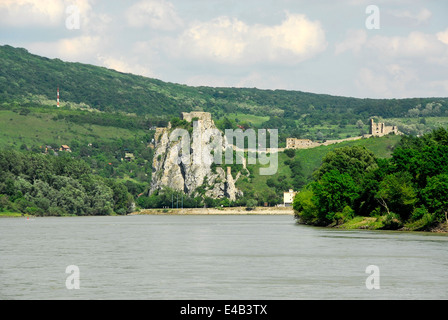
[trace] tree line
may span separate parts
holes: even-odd
[[[324,226],[346,222],[356,216],[375,217],[381,222],[383,229],[396,229],[403,228],[413,230],[426,230],[447,219],[448,205],[448,131],[443,127],[421,137],[404,136],[393,152],[391,159],[384,159],[376,158],[373,153],[363,147],[347,147],[336,149],[325,156],[319,169],[315,171],[312,181],[295,197],[293,205],[296,218],[301,222],[309,224]]]
[[[0,150],[0,212],[17,212],[25,214],[44,216],[49,215],[57,216],[64,215],[97,215],[126,214],[133,210],[134,199],[125,184],[113,179],[105,178],[95,174],[86,162],[80,159],[75,159],[68,155],[53,156],[30,152],[24,152],[13,150]]]

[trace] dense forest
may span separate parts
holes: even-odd
[[[133,198],[125,185],[114,179],[101,177],[100,175],[94,174],[88,164],[82,160],[75,159],[68,155],[62,155],[57,157],[31,152],[23,152],[12,150],[1,150],[0,155],[0,211],[17,212],[25,214],[45,216],[74,215],[95,215],[126,214],[133,210]]]
[[[374,217],[382,229],[397,229],[404,228],[414,230],[425,230],[447,219],[448,205],[448,131],[442,128],[420,137],[405,136],[395,149],[390,159],[378,159],[368,149],[357,147],[350,147],[340,148],[328,153],[324,158],[320,167],[314,174],[314,181],[309,184],[295,197],[293,206],[298,220],[304,223],[324,226],[341,224],[352,219],[356,216]]]

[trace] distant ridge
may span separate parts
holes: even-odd
[[[188,112],[194,110],[204,110],[212,113],[215,118],[230,112],[276,117],[299,118],[305,114],[334,116],[357,115],[367,118],[372,116],[389,117],[404,117],[410,109],[432,102],[440,103],[442,113],[448,110],[448,98],[373,99],[363,99],[285,90],[264,90],[253,88],[229,88],[195,87],[165,82],[155,79],[120,72],[92,65],[62,61],[58,59],[50,59],[29,53],[24,49],[5,45],[0,47],[0,103],[27,103],[46,104],[42,100],[56,101],[56,88],[60,87],[61,102],[79,104],[83,103],[91,108],[103,111],[133,113],[141,115],[164,116],[177,116],[182,112]]]

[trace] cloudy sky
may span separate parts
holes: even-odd
[[[0,0],[0,43],[25,48],[32,53],[62,60],[87,63],[176,83],[198,86],[255,87],[263,89],[285,89],[366,98],[388,98],[448,96],[448,1],[442,0],[343,0],[339,1],[325,0],[306,1],[302,0],[87,0]]]

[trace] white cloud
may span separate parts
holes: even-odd
[[[235,62],[242,58],[248,44],[246,38],[249,32],[249,27],[244,23],[235,19],[231,19],[227,17],[219,17],[205,23],[199,22],[194,24],[180,36],[180,45],[192,56],[208,58],[214,60],[220,61]]]
[[[444,31],[440,32],[436,34],[438,40],[447,45],[448,45],[448,28]]]
[[[288,14],[287,19],[280,25],[272,27],[259,27],[261,36],[268,38],[273,50],[272,54],[275,61],[282,56],[281,51],[285,51],[291,53],[299,59],[297,60],[304,60],[316,54],[325,50],[327,44],[325,38],[325,33],[319,21],[314,22],[307,19],[305,15],[297,14]]]
[[[392,63],[394,64],[387,65],[385,69],[389,76],[390,80],[393,84],[394,89],[399,92],[405,92],[407,84],[414,81],[418,81],[418,77],[416,73],[413,69],[409,67],[405,67],[397,63]]]
[[[21,27],[37,25],[44,26],[53,26],[60,23],[63,19],[65,7],[63,0],[50,0],[46,1],[34,0],[4,0],[0,2],[0,24],[17,27]]]
[[[340,54],[346,51],[351,51],[355,53],[359,53],[367,41],[367,32],[364,30],[350,30],[347,32],[347,36],[345,40],[336,44],[335,47],[335,54]]]
[[[379,75],[375,72],[368,68],[361,68],[359,72],[357,80],[355,81],[358,88],[362,94],[369,93],[365,96],[372,96],[372,92],[376,96],[382,96],[384,97],[390,94],[387,82],[387,78],[383,75]]]
[[[148,26],[151,28],[159,30],[173,30],[182,25],[182,20],[178,15],[174,7],[171,3],[164,0],[144,0],[135,4],[128,9],[126,13],[126,18],[129,25],[133,27],[144,27]]]
[[[298,14],[287,14],[286,18],[281,24],[273,26],[261,25],[249,25],[235,18],[230,18],[225,15],[206,22],[195,22],[177,39],[171,42],[171,51],[179,52],[194,59],[205,59],[217,62],[231,64],[252,64],[262,62],[273,62],[283,64],[294,64],[305,60],[325,50],[327,45],[323,28],[319,21],[310,21],[306,16]]]
[[[437,80],[435,81],[430,81],[430,87],[436,89],[435,92],[440,92],[439,88],[441,88],[443,92],[448,92],[448,80]],[[435,93],[434,95],[436,95]],[[445,94],[444,96],[446,96]]]
[[[116,58],[109,56],[103,56],[99,55],[98,58],[104,67],[125,73],[130,73],[143,76],[152,77],[153,75],[152,71],[147,67],[140,64],[129,64],[129,58],[124,57]]]
[[[367,47],[371,50],[373,50],[382,57],[407,58],[421,58],[427,61],[431,60],[434,62],[438,61],[437,57],[441,57],[445,56],[447,52],[445,46],[438,40],[436,35],[419,32],[411,32],[408,36],[404,37],[394,36],[395,37],[380,36],[376,36],[369,40]]]
[[[64,22],[68,15],[66,9],[70,6],[76,6],[82,19],[86,23],[88,14],[91,10],[91,0],[15,0],[2,0],[0,3],[0,25],[5,25],[15,27],[28,27],[32,26],[45,27],[65,26]]]
[[[409,19],[414,21],[418,24],[420,24],[427,21],[431,18],[432,14],[430,10],[424,8],[417,12],[412,12],[408,10],[397,11],[391,12],[392,15],[398,18]]]
[[[101,50],[104,46],[104,39],[98,36],[89,36],[85,35],[72,38],[67,38],[52,42],[38,42],[32,43],[28,46],[31,51],[44,56],[51,57],[57,57],[64,60],[79,62],[91,61]]]
[[[409,91],[411,86],[419,82],[419,78],[414,69],[396,63],[384,66],[378,65],[372,68],[362,67],[355,82],[359,90],[367,96],[376,96],[388,98],[393,98],[397,97],[399,98],[409,96]]]
[[[425,33],[417,31],[411,32],[405,36],[376,36],[370,37],[366,40],[358,57],[362,57],[363,66],[357,73],[355,83],[359,91],[366,96],[375,97],[396,98],[422,95],[424,96],[433,95],[437,88],[444,88],[446,81],[446,73],[443,72],[448,64],[448,47],[444,41],[448,39],[448,30],[435,34]],[[351,48],[348,41],[346,47],[341,46],[339,50]]]

